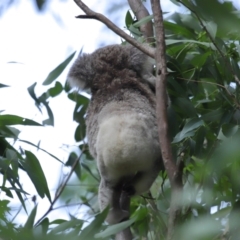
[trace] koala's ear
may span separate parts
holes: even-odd
[[[86,82],[84,81],[79,80],[79,78],[75,75],[71,75],[69,74],[67,78],[67,80],[69,84],[72,88],[76,88],[75,87],[79,90],[83,90],[87,88],[86,86]]]
[[[68,74],[67,79],[71,87],[75,87],[79,89],[80,90],[91,88],[92,82],[95,75],[95,73],[92,62],[92,54],[81,54],[83,55],[79,55],[70,69]]]

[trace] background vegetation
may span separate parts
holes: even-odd
[[[216,0],[211,0],[211,6],[207,0],[172,0],[175,4],[185,6],[185,13],[174,13],[165,17],[164,21],[166,44],[166,55],[168,71],[168,84],[167,88],[171,101],[168,113],[173,153],[178,166],[181,170],[183,182],[183,191],[176,200],[180,211],[175,228],[175,239],[182,240],[239,239],[240,233],[239,223],[240,215],[240,147],[240,132],[239,128],[240,114],[240,74],[239,63],[240,57],[239,30],[240,22],[239,13],[230,2],[226,1],[220,3]],[[55,68],[44,81],[43,85],[50,86],[48,90],[39,95],[35,93],[36,84],[31,85],[27,90],[40,111],[45,110],[48,114],[48,118],[41,123],[18,116],[0,113],[0,152],[1,194],[5,194],[8,198],[0,198],[0,238],[5,240],[16,239],[94,239],[111,239],[111,236],[121,229],[130,226],[137,239],[166,239],[171,193],[171,188],[166,172],[161,172],[156,182],[151,190],[152,196],[147,195],[140,197],[133,198],[131,205],[131,220],[112,226],[108,226],[103,222],[107,212],[99,213],[97,205],[97,192],[99,177],[94,162],[89,153],[85,137],[86,131],[84,121],[84,117],[89,99],[83,94],[76,94],[71,91],[67,84],[63,85],[56,80],[73,58],[74,53]],[[66,92],[70,101],[74,101],[76,106],[73,113],[73,118],[78,124],[74,134],[79,151],[70,153],[68,160],[62,164],[71,168],[69,174],[62,180],[54,196],[51,195],[48,186],[48,181],[40,164],[41,160],[33,152],[25,150],[23,146],[15,147],[15,143],[23,141],[19,137],[19,125],[26,125],[44,127],[48,125],[54,125],[54,114],[49,105],[53,98],[57,99],[61,92]],[[36,219],[36,213],[38,209],[36,198],[31,198],[35,205],[30,211],[26,208],[25,201],[30,193],[21,185],[20,171],[26,172],[35,187],[39,197],[48,199],[49,209],[40,219]],[[88,216],[80,219],[69,213],[69,220],[61,219],[61,208],[57,209],[60,217],[50,221],[48,215],[54,208],[56,202],[60,200],[66,207],[72,205],[72,197],[77,191],[79,205],[88,207]],[[137,22],[132,12],[128,11],[125,18],[126,27],[132,37],[140,41],[143,39],[139,27],[148,21],[153,21],[151,16]],[[17,198],[26,212],[27,220],[23,223],[16,222],[11,203],[12,198]],[[81,187],[69,187],[69,180],[72,175],[76,175],[75,182],[79,182]],[[38,8],[42,10],[47,1],[36,1]],[[23,140],[40,151],[46,151],[29,141]],[[47,152],[56,161],[62,161],[55,156]],[[0,83],[0,89],[7,86]]]

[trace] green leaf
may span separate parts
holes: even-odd
[[[8,85],[2,84],[0,82],[0,88],[9,87]]]
[[[46,101],[42,101],[42,102],[46,108],[49,118],[44,120],[43,123],[43,125],[47,125],[54,126],[54,116],[50,107],[49,108],[49,103]]]
[[[108,227],[103,231],[99,233],[94,236],[96,238],[105,238],[115,234],[125,229],[133,224],[136,220],[137,219],[133,218],[132,219],[113,225],[112,225]]]
[[[185,25],[184,27],[179,25],[180,24],[175,24],[175,23],[164,21],[164,25],[165,29],[169,30],[176,34],[177,35],[185,36],[186,37],[192,39],[190,38],[194,38],[194,33],[191,29],[190,31]]]
[[[213,110],[208,113],[202,115],[201,118],[205,121],[210,121],[212,122],[220,120],[223,114],[223,109],[219,108],[220,109]]]
[[[35,0],[35,2],[39,11],[43,11],[47,1],[45,0]]]
[[[147,218],[149,214],[149,211],[147,207],[142,205],[138,206],[138,207],[132,215],[130,220],[135,219],[136,222],[141,221]]]
[[[174,89],[174,93],[176,96],[180,96],[179,95],[186,98],[187,96],[186,90],[180,85],[180,83],[173,78],[171,78],[170,77],[169,82],[173,87]],[[177,93],[178,95],[175,94]]]
[[[77,159],[79,160],[79,158],[75,152],[71,152],[67,161],[65,165],[68,166],[72,167],[75,163]],[[79,180],[81,180],[81,167],[79,162],[78,160],[78,162],[74,170],[74,171],[76,174]]]
[[[49,89],[47,92],[49,96],[54,97],[58,95],[62,92],[63,88],[63,87],[60,82],[57,81],[55,84],[55,86]]]
[[[194,151],[195,156],[200,157],[203,155],[204,140],[205,140],[206,135],[206,131],[207,131],[205,127],[204,126],[200,126],[200,127],[197,131],[196,135],[196,139],[195,152]]]
[[[23,118],[19,116],[7,114],[5,115],[0,115],[0,126],[5,125],[23,125],[38,126],[42,126],[42,125],[32,120],[25,118]]]
[[[36,96],[35,92],[35,88],[37,84],[36,82],[29,87],[27,89],[30,95],[34,100],[36,104],[36,105],[40,111],[41,113],[41,108],[40,110],[39,106],[41,103],[37,97]]]
[[[21,193],[27,194],[29,194],[24,191],[23,190],[21,185],[18,180],[16,181],[15,179],[15,183],[12,179],[8,179],[9,183],[11,184],[12,188],[15,192],[18,197],[18,198],[20,201],[26,213],[27,213],[26,204],[25,206],[25,201],[24,201],[22,196]],[[16,189],[15,184],[17,184],[19,188],[17,188]],[[10,187],[9,189],[11,189]]]
[[[79,142],[83,140],[84,140],[84,139],[86,135],[86,126],[84,122],[84,121],[83,119],[82,124],[79,124],[75,131],[75,132],[74,136],[76,141]]]
[[[182,14],[176,13],[174,14],[179,14],[180,19],[183,24],[183,26],[186,26],[194,30],[195,31],[199,32],[203,30],[202,29],[200,25],[198,19],[197,21],[196,17],[190,14]]]
[[[76,52],[73,52],[68,58],[59,65],[53,70],[51,71],[43,83],[43,85],[48,85],[52,83],[52,82],[58,78],[63,71],[73,58]]]
[[[129,26],[133,23],[133,19],[131,14],[129,10],[128,10],[126,14],[125,21],[126,27],[129,28]]]
[[[207,21],[213,21],[218,27],[218,28],[217,36],[223,36],[223,37],[231,35],[234,38],[239,38],[239,29],[240,21],[239,17],[237,14],[235,6],[234,8],[232,2],[225,1],[211,0],[211,4],[209,4],[209,0],[195,0],[195,4],[191,4],[191,9],[192,9],[199,15],[204,19]]]
[[[3,186],[0,186],[1,191],[4,192],[5,192],[6,196],[10,198],[14,198],[13,194],[11,192],[12,188],[11,190],[8,186],[8,188]]]
[[[137,28],[136,28],[131,24],[128,29],[135,37],[140,37],[142,35],[141,31]]]
[[[73,219],[75,220],[66,221],[61,223],[56,227],[51,230],[51,233],[54,234],[65,231],[66,230],[68,230],[68,232],[70,228],[75,228],[75,227],[80,225],[81,226],[83,225],[84,221],[80,219]]]
[[[205,26],[207,30],[210,34],[213,39],[215,39],[217,31],[217,24],[212,21],[208,22],[205,24]]]
[[[236,134],[239,128],[239,127],[238,125],[228,124],[223,124],[222,127],[222,133],[227,137],[231,137],[235,134]]]
[[[19,134],[20,134],[20,130],[19,130],[16,128],[8,126],[0,126],[0,132],[1,136],[11,138],[17,139]]]
[[[84,163],[82,159],[81,158],[81,162],[80,162],[82,167],[96,180],[99,181],[98,177],[97,179],[96,176],[94,174],[93,172],[92,174],[92,171],[87,164]]]
[[[84,105],[85,107],[85,105],[87,106],[89,102],[89,97],[87,97],[81,94],[78,94],[74,92],[69,94],[68,93],[68,98],[73,101],[77,103],[76,110],[79,106]]]
[[[67,221],[68,220],[62,219],[57,219],[49,223],[51,225],[55,225],[58,224],[56,225],[63,223]]]
[[[178,6],[182,6],[181,5],[178,1],[179,0],[169,0],[172,2],[176,5]]]
[[[33,228],[36,215],[37,211],[37,205],[36,205],[31,212],[24,226],[24,228],[32,229]]]
[[[195,109],[192,103],[188,99],[184,98],[176,98],[178,99],[174,100],[174,104],[179,107],[179,108],[178,112],[179,111],[187,117],[192,118],[192,117],[196,117],[197,114]]]
[[[85,228],[84,228],[79,237],[79,239],[92,239],[97,232],[101,229],[102,224],[104,221],[108,213],[109,208],[104,209],[101,213],[97,215],[90,225],[89,225]]]
[[[204,42],[197,41],[189,39],[183,40],[167,39],[165,41],[167,46],[168,45],[179,43],[193,43],[206,46],[207,47],[209,47],[214,50],[216,49],[214,45],[212,43]]]
[[[185,71],[182,73],[184,78],[185,79],[189,80],[193,78],[196,72],[196,69],[194,68],[190,69],[186,71]]]
[[[211,55],[211,52],[207,52],[203,54],[198,54],[195,56],[194,57],[191,61],[191,64],[196,67],[199,68],[200,68],[206,63],[206,59],[207,60],[209,55]]]
[[[145,17],[133,24],[134,27],[137,28],[146,23],[152,20],[153,19],[153,15],[148,15],[150,16]]]
[[[193,130],[195,130],[204,124],[204,122],[199,118],[195,118],[190,120],[189,120],[185,125],[182,130],[182,131],[177,134],[174,138],[173,143],[175,143],[179,142],[185,138],[195,135],[194,134]]]
[[[199,118],[196,118],[192,119],[186,123],[182,130],[182,134],[184,134],[193,130],[203,125],[205,123]]]
[[[42,199],[45,195],[48,197],[48,198],[51,203],[51,198],[47,183],[44,173],[38,159],[36,157],[33,153],[29,151],[25,151],[26,157],[24,162],[22,162],[23,166],[35,187],[35,188]]]

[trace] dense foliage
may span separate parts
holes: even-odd
[[[240,209],[240,150],[239,146],[240,140],[239,124],[240,120],[240,73],[239,62],[240,58],[239,29],[240,23],[239,14],[230,2],[220,3],[216,0],[212,0],[211,5],[206,0],[186,1],[172,1],[183,5],[189,10],[184,13],[176,13],[166,16],[164,21],[167,50],[166,54],[168,70],[168,91],[171,101],[169,112],[170,135],[175,158],[183,173],[183,192],[176,200],[181,208],[181,216],[176,231],[176,240],[239,239],[240,233],[239,225]],[[27,190],[22,188],[19,177],[19,171],[25,171],[36,188],[39,197],[48,199],[51,207],[62,197],[66,204],[71,203],[71,191],[78,191],[79,201],[89,209],[88,214],[93,217],[90,223],[84,219],[78,219],[70,214],[69,220],[57,219],[50,222],[47,215],[40,219],[36,219],[37,204],[32,210],[24,224],[20,224],[10,220],[11,210],[9,206],[11,200],[0,199],[0,238],[5,239],[95,239],[110,239],[111,235],[127,226],[131,225],[134,235],[142,239],[165,239],[168,226],[168,217],[171,188],[166,173],[162,171],[151,190],[152,196],[147,195],[133,199],[131,205],[131,219],[118,225],[108,226],[103,223],[107,210],[99,215],[96,207],[99,176],[86,145],[84,117],[89,99],[83,94],[76,94],[70,91],[68,85],[62,86],[56,79],[74,56],[73,54],[50,73],[43,85],[51,85],[48,91],[39,96],[35,94],[36,83],[28,88],[29,93],[39,109],[46,108],[49,118],[41,124],[18,116],[0,114],[0,169],[2,182],[0,189],[10,198],[17,197],[22,206],[26,211],[25,200]],[[22,148],[16,149],[12,143],[18,140],[19,130],[13,125],[32,125],[42,127],[46,125],[54,125],[54,115],[49,106],[52,97],[56,97],[62,92],[66,92],[70,100],[76,103],[73,115],[78,125],[74,134],[80,153],[79,157],[74,151],[70,155],[68,161],[64,164],[72,169],[69,176],[59,189],[54,197],[49,194],[48,183],[40,164],[40,160],[33,153]],[[139,25],[152,19],[151,15],[137,23],[131,12],[126,12],[126,26],[132,36],[140,41],[142,39]],[[67,183],[73,172],[77,179],[85,188],[77,189],[68,188]],[[54,160],[61,160],[49,153]],[[0,87],[7,87],[1,84]]]

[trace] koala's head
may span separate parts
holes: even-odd
[[[76,87],[80,90],[84,90],[93,87],[94,83],[98,82],[98,88],[104,87],[106,82],[107,83],[111,82],[111,79],[118,78],[122,70],[129,70],[128,73],[131,71],[136,73],[139,78],[143,81],[149,84],[153,87],[155,86],[155,79],[152,74],[152,63],[149,58],[143,53],[134,47],[130,45],[125,46],[117,44],[101,48],[97,50],[91,54],[80,54],[74,63],[69,72],[68,77],[69,82],[72,87]]]
[[[85,89],[90,88],[90,87],[92,83],[92,79],[93,79],[95,75],[95,71],[93,66],[93,62],[94,60],[92,55],[90,54],[80,54],[70,69],[70,70],[67,77],[69,83],[72,87],[76,87],[80,90],[84,90]]]

